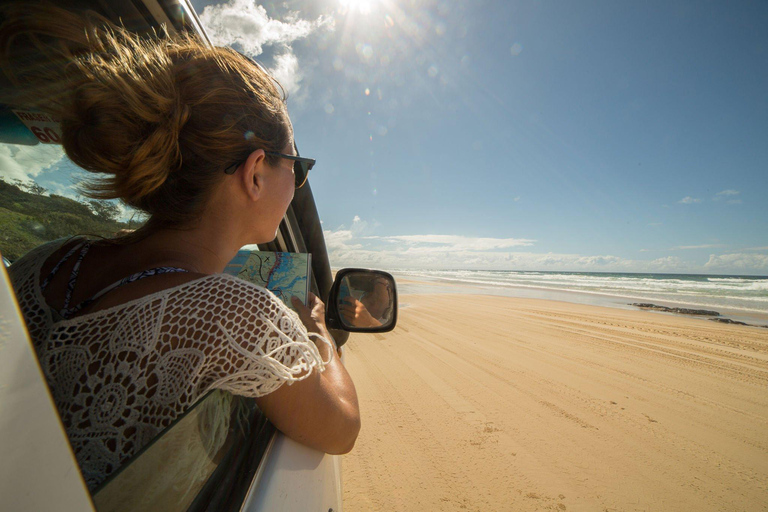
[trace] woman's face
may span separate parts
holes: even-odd
[[[264,243],[273,240],[276,235],[279,225],[287,210],[294,196],[295,188],[295,182],[293,168],[293,161],[285,158],[278,158],[274,166],[267,164],[269,169],[265,177],[266,192],[262,206],[262,217],[265,221],[265,235],[270,239],[266,240],[259,240],[258,243]],[[282,153],[293,156],[295,152],[292,142],[288,147],[284,148]]]
[[[389,306],[391,301],[389,286],[386,280],[375,279],[374,284],[374,289],[361,300],[371,314],[376,318],[381,318],[386,310]]]

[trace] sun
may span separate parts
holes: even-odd
[[[339,0],[339,2],[343,8],[352,11],[358,12],[362,14],[366,14],[370,13],[374,6],[377,0]]]

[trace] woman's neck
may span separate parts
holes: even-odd
[[[204,274],[221,273],[243,244],[234,233],[229,233],[225,227],[200,225],[183,229],[173,229],[167,228],[155,230],[132,246],[142,253],[151,257],[186,269],[193,272]]]

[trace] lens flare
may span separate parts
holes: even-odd
[[[363,14],[367,14],[371,12],[377,0],[339,0],[340,5],[343,9],[357,12]]]

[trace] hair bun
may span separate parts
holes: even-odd
[[[181,225],[197,220],[215,186],[224,178],[223,168],[256,149],[283,150],[293,141],[285,103],[276,82],[260,66],[229,48],[215,48],[189,34],[144,39],[93,13],[74,13],[45,2],[31,7],[24,2],[0,5],[5,20],[0,28],[0,55],[4,56],[3,71],[15,80],[20,96],[12,105],[36,108],[61,118],[64,150],[75,164],[101,177],[83,186],[87,196],[105,199],[117,198],[151,215],[154,225]],[[30,56],[11,61],[10,55]]]
[[[191,114],[189,107],[182,102],[175,87],[170,66],[160,67],[145,60],[129,69],[114,69],[118,63],[110,63],[95,80],[80,84],[73,93],[73,100],[62,116],[64,137],[63,144],[71,159],[86,170],[112,176],[89,187],[94,196],[104,198],[121,198],[130,205],[143,208],[143,199],[163,185],[170,175],[182,165],[179,137]]]
[[[184,126],[190,118],[191,112],[189,106],[185,104],[180,104],[175,107],[173,111],[174,114],[172,118],[172,128],[175,132],[180,133]]]

